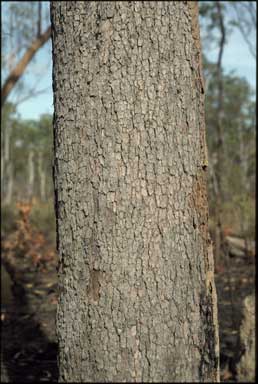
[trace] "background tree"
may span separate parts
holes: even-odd
[[[1,166],[2,164],[2,193],[3,205],[9,205],[18,199],[37,198],[43,202],[48,200],[52,200],[52,195],[53,191],[52,182],[52,117],[49,115],[42,115],[39,121],[29,120],[21,120],[19,116],[15,111],[15,107],[8,102],[3,109],[2,122],[2,127],[4,132],[8,132],[8,136],[4,136],[0,146],[7,149],[1,151],[2,157]]]
[[[60,381],[162,381],[201,382],[218,380],[218,341],[212,248],[208,236],[208,219],[205,178],[207,163],[204,123],[204,102],[201,69],[197,3],[192,2],[62,2],[51,2],[53,41],[54,85],[55,184],[57,216],[58,246],[60,258],[59,279],[60,296],[58,305],[57,326],[59,349]]]
[[[256,46],[254,42],[250,37],[252,33],[256,31],[257,22],[256,19],[256,15],[255,2],[251,1],[236,1],[234,2],[227,2],[229,7],[233,7],[234,11],[234,16],[231,21],[231,24],[237,27],[240,31],[244,39],[248,46],[250,52],[254,59],[256,59]]]
[[[254,211],[254,195],[255,185],[253,176],[255,169],[255,103],[253,99],[253,94],[248,83],[244,80],[232,74],[228,75],[223,75],[224,91],[224,115],[222,121],[224,128],[223,141],[224,139],[225,154],[223,164],[223,171],[221,174],[221,182],[224,193],[222,202],[223,226],[234,226],[234,232],[240,236],[246,235],[250,238],[254,238],[254,216],[250,213]],[[217,81],[216,74],[210,75],[210,81],[206,96],[206,119],[208,135],[208,146],[210,149],[210,162],[209,202],[211,218],[214,219],[217,202],[216,179],[214,175],[214,168],[218,160],[216,149],[216,138],[214,134],[214,129],[217,120],[216,97],[214,90]],[[238,210],[241,199],[245,201],[245,211],[244,215]]]
[[[254,189],[253,183],[249,184],[250,167],[254,170],[253,156],[254,152],[255,132],[254,98],[250,87],[246,81],[239,78],[233,73],[225,75],[222,63],[224,49],[233,27],[239,27],[240,20],[248,32],[253,31],[254,26],[251,21],[247,22],[248,16],[252,19],[250,12],[245,12],[236,23],[234,9],[244,7],[252,8],[252,4],[245,5],[238,1],[234,8],[231,2],[202,2],[200,10],[203,29],[204,43],[204,70],[206,82],[206,119],[207,123],[210,164],[209,172],[210,178],[209,198],[211,211],[211,227],[216,246],[216,259],[218,264],[222,262],[224,235],[224,227],[230,227],[233,232],[239,236],[253,238],[254,218],[251,213],[254,209],[254,200],[250,191]],[[218,54],[216,63],[212,63],[207,60],[208,50],[212,44],[217,46]],[[235,208],[236,200],[238,209]],[[244,206],[240,201],[245,201]]]
[[[15,172],[16,163],[15,154],[16,154],[15,143],[11,141],[15,136],[19,142],[17,136],[19,129],[14,135],[14,125],[17,125],[18,116],[13,117],[19,103],[29,98],[45,91],[45,89],[39,89],[38,86],[40,84],[39,77],[41,77],[46,69],[42,66],[38,68],[35,55],[38,51],[49,39],[51,30],[49,24],[49,11],[45,1],[42,7],[42,2],[10,2],[1,2],[3,18],[1,40],[2,44],[1,61],[2,82],[1,97],[2,116],[1,133],[1,177],[2,185],[1,194],[4,206],[10,206],[13,201],[14,191],[21,182],[16,182],[17,175]],[[32,182],[33,177],[34,162],[30,160],[30,173]],[[30,74],[29,81],[23,75],[26,69]],[[12,98],[7,106],[6,101],[9,96],[12,90]],[[32,155],[33,149],[31,147],[31,160],[33,159]],[[30,194],[34,193],[32,188]],[[32,79],[37,81],[32,83]],[[29,72],[27,69],[29,65]],[[44,176],[40,178],[43,180]]]
[[[9,2],[2,2],[2,10],[5,14],[4,22],[2,26],[2,69],[3,83],[1,91],[1,106],[2,108],[8,96],[18,82],[22,85],[21,78],[28,65],[33,59],[38,50],[50,39],[51,30],[48,19],[48,11],[45,6],[42,12],[42,2]],[[30,87],[27,97],[30,97],[36,93],[41,92]],[[42,31],[43,24],[45,29]],[[49,25],[45,28],[46,23]]]
[[[10,152],[11,142],[11,136],[12,132],[13,120],[16,114],[15,108],[12,104],[8,103],[3,111],[2,115],[1,138],[1,196],[3,204],[10,204],[12,198],[13,180],[13,172]]]

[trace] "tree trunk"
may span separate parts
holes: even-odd
[[[51,27],[49,26],[46,31],[36,38],[31,44],[26,51],[23,56],[12,71],[10,73],[5,81],[1,90],[1,107],[2,109],[5,102],[6,102],[7,98],[17,82],[20,79],[29,63],[30,63],[34,56],[37,52],[45,43],[49,39],[51,35]]]
[[[43,155],[41,151],[38,154],[38,174],[39,178],[40,194],[40,198],[43,203],[46,199],[46,174],[44,170],[43,163]]]
[[[1,199],[2,203],[4,201],[6,188],[4,184],[5,184],[5,157],[6,147],[5,149],[6,141],[6,127],[3,123],[2,125],[1,130]]]
[[[191,382],[218,381],[218,331],[212,249],[208,235],[208,213],[206,191],[207,154],[205,140],[203,83],[201,77],[200,47],[197,4],[193,2],[66,2],[56,1],[51,3],[51,9],[54,70],[54,179],[55,183],[58,248],[60,258],[59,277],[60,294],[57,313],[60,377],[61,382],[141,381],[148,382]]]
[[[255,294],[253,293],[245,297],[243,304],[243,318],[242,323],[240,329],[240,333],[238,341],[236,357],[238,361],[237,367],[238,381],[241,382],[255,382],[256,371],[255,340]]]
[[[28,197],[30,200],[33,196],[34,192],[34,180],[35,176],[34,157],[34,150],[32,149],[29,150],[28,159]]]
[[[226,31],[224,25],[224,17],[220,1],[215,2],[216,7],[218,20],[219,24],[220,34],[219,49],[217,63],[217,87],[218,85],[216,126],[217,142],[216,149],[218,160],[215,168],[216,172],[217,188],[218,192],[216,196],[215,217],[216,222],[215,237],[215,262],[216,266],[220,265],[222,260],[223,244],[222,221],[222,205],[224,201],[223,176],[224,169],[225,165],[225,147],[223,129],[224,101],[224,87],[222,74],[222,60],[226,38]]]
[[[1,144],[1,200],[3,203],[4,199],[4,156],[3,151],[4,153],[3,148]],[[3,140],[3,136],[1,133],[1,140]],[[3,126],[2,129],[4,129]],[[1,142],[2,144],[2,141]]]
[[[6,190],[6,194],[4,202],[4,205],[9,205],[12,203],[13,193],[13,184],[14,186],[13,179],[13,164],[10,162],[9,162],[6,167],[6,173],[8,176]]]
[[[3,205],[10,205],[12,201],[13,191],[13,166],[11,156],[11,142],[12,126],[11,122],[7,122],[6,126],[3,129],[4,147],[3,156],[2,161],[3,159],[3,173],[2,178],[3,184],[2,189]]]

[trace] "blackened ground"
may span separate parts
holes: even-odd
[[[22,259],[17,259],[12,266],[5,262],[1,273],[2,277],[1,332],[2,347],[1,358],[2,372],[6,373],[10,382],[40,382],[44,381],[57,382],[58,371],[57,364],[57,348],[55,330],[55,320],[57,289],[56,263],[51,264],[42,270],[31,269],[31,266]],[[236,367],[241,351],[238,342],[239,330],[243,315],[243,299],[254,291],[254,280],[255,272],[254,259],[232,258],[226,261],[224,266],[216,275],[216,281],[218,300],[220,335],[221,381],[228,382],[237,382]],[[2,376],[0,381],[5,382]]]
[[[5,382],[8,377],[8,382],[33,382],[44,381],[57,382],[58,375],[57,362],[57,347],[55,329],[56,295],[57,281],[56,271],[52,264],[52,269],[44,271],[35,271],[25,270],[26,262],[20,268],[22,274],[14,286],[4,266],[6,266],[14,278],[13,270],[8,265],[2,266],[1,275],[2,294],[1,309],[1,382]],[[4,292],[9,296],[5,297]],[[18,268],[19,263],[15,266]]]
[[[224,268],[223,268],[215,275],[218,299],[219,335],[220,333],[220,351],[221,381],[230,382],[237,382],[236,366],[242,354],[241,345],[239,345],[239,332],[241,323],[243,319],[243,302],[245,297],[255,292],[255,261],[254,257],[250,258],[241,257],[243,258],[229,258],[225,260]]]

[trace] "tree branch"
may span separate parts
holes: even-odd
[[[215,2],[218,15],[219,27],[220,32],[221,36],[219,44],[219,50],[217,62],[217,71],[218,93],[218,97],[217,116],[218,144],[218,148],[222,153],[223,147],[223,137],[222,126],[223,102],[223,96],[224,90],[223,90],[222,67],[222,58],[224,50],[225,41],[226,33],[224,23],[224,19],[221,7],[221,1],[217,1]]]
[[[11,72],[7,78],[2,88],[1,93],[1,106],[2,108],[7,98],[11,91],[14,87],[17,82],[24,73],[25,69],[32,59],[37,51],[41,48],[50,37],[51,35],[51,26],[49,26],[47,30],[36,39],[32,43],[16,66]]]
[[[52,88],[50,87],[46,87],[46,88],[39,90],[34,91],[32,90],[26,95],[23,97],[17,100],[15,103],[16,106],[26,101],[32,97],[34,97],[46,92],[50,90]]]
[[[250,41],[248,37],[248,32],[251,33],[249,32],[251,31],[246,31],[244,27],[244,23],[241,17],[241,9],[240,11],[236,4],[232,3],[233,7],[233,8],[235,11],[236,16],[239,30],[248,47],[250,52],[254,59],[256,59],[256,52]],[[253,12],[250,12],[250,16],[251,16],[253,23],[254,21],[254,17],[252,13]],[[254,25],[256,26],[256,21]],[[250,11],[250,8],[247,9]]]

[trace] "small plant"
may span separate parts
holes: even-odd
[[[4,261],[8,264],[9,268],[15,269],[15,263],[23,259],[25,267],[26,261],[27,261],[31,270],[39,269],[40,270],[44,270],[49,262],[56,262],[56,257],[55,248],[48,243],[44,234],[33,226],[30,221],[30,216],[34,202],[22,202],[20,201],[16,203],[16,207],[19,213],[19,218],[16,222],[16,230],[8,236],[3,242],[3,255]]]

